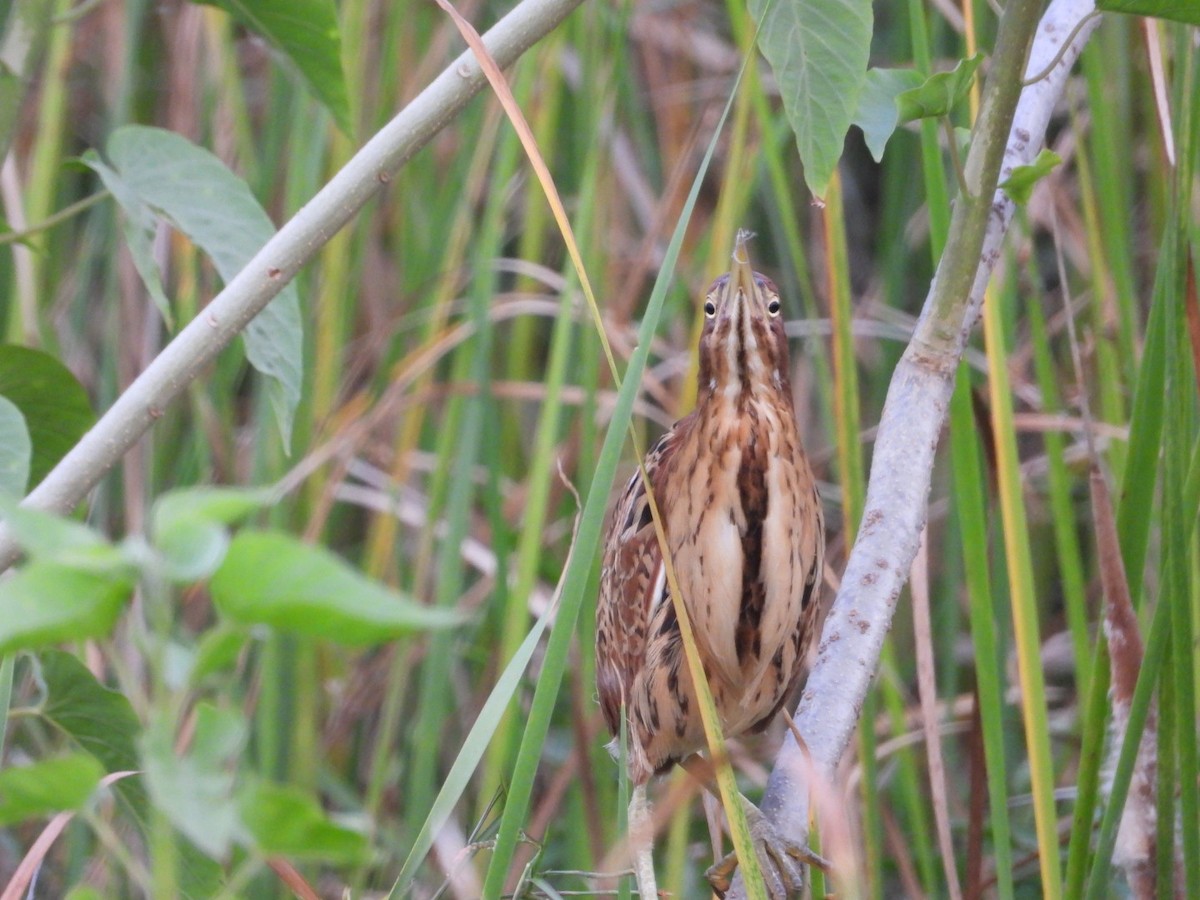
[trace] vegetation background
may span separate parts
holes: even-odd
[[[573,547],[592,574],[563,604],[568,642],[543,637],[618,398],[589,307],[540,184],[494,94],[485,91],[396,173],[294,282],[301,361],[273,387],[252,371],[240,346],[220,353],[78,511],[92,531],[2,507],[29,560],[0,585],[0,680],[8,713],[0,781],[0,873],[20,897],[18,862],[33,845],[40,896],[63,896],[481,896],[486,878],[523,897],[630,890],[594,874],[622,870],[623,796],[593,692],[594,544]],[[1193,264],[1200,232],[1194,178],[1200,127],[1194,26],[1107,14],[1053,116],[1049,144],[1063,161],[1038,182],[1015,222],[961,377],[932,488],[922,597],[902,601],[844,778],[854,853],[839,859],[844,896],[1013,896],[1200,895],[1195,643],[1200,631],[1196,374],[1200,321]],[[30,488],[181,328],[199,314],[270,232],[229,232],[222,215],[245,200],[198,146],[226,164],[276,224],[284,222],[463,49],[456,26],[434,3],[307,0],[297,8],[323,27],[273,32],[269,3],[198,4],[52,0],[24,81],[4,80],[0,321],[7,342],[0,363],[0,464],[9,494]],[[854,128],[823,203],[813,203],[770,69],[753,51],[754,21],[743,4],[586,3],[506,73],[568,212],[618,367],[623,372],[677,222],[689,217],[631,420],[642,447],[690,407],[702,289],[726,268],[735,229],[753,228],[755,265],[780,284],[793,343],[797,408],[827,510],[830,600],[861,515],[875,422],[945,241],[958,141],[973,118],[978,92],[964,80],[949,115],[901,126],[877,163]],[[870,63],[929,75],[993,47],[998,12],[987,3],[877,5]],[[699,896],[711,850],[696,788],[679,772],[655,784],[660,885],[676,896]],[[1118,664],[1115,727],[1102,622],[1122,581],[1148,648],[1143,678]],[[1140,852],[1124,834],[1113,879],[1111,773],[1145,813]],[[754,794],[781,739],[781,727],[732,748],[739,779]],[[491,853],[500,815],[512,797],[531,800],[515,853]],[[146,172],[177,161],[189,174],[169,199],[147,200]],[[1116,762],[1130,716],[1158,768]],[[483,32],[506,7],[469,1],[458,9]],[[1092,461],[1113,492],[1107,515],[1088,489]],[[29,4],[1,3],[8,44]],[[287,389],[300,395],[287,441],[280,428]],[[715,150],[694,204],[686,194],[710,145]],[[1044,675],[1031,685],[1017,676],[1021,656]],[[103,773],[144,770],[98,790]],[[917,660],[924,658],[926,712],[922,717]],[[186,140],[126,129],[154,125]],[[629,441],[618,478],[633,472]]]

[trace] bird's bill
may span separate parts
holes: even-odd
[[[731,294],[735,295],[740,290],[746,300],[753,296],[755,285],[754,272],[750,262],[747,247],[747,243],[752,234],[745,230],[739,230],[735,242],[732,258],[732,264],[729,276]]]

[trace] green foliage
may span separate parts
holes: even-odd
[[[362,834],[331,821],[312,797],[293,787],[273,784],[257,779],[247,788],[239,792],[239,810],[242,822],[261,852],[302,860],[317,860],[340,864],[363,862],[368,854],[368,843]]]
[[[862,130],[867,147],[876,161],[881,161],[888,142],[900,121],[900,111],[896,101],[899,95],[916,87],[922,83],[920,74],[913,69],[894,69],[872,68],[867,71],[865,83],[853,121]]]
[[[420,630],[451,627],[462,623],[462,617],[455,612],[425,607],[359,575],[332,554],[279,533],[244,531],[235,537],[211,584],[214,604],[222,614],[240,625],[264,624],[288,633],[326,638],[349,645],[378,643]]]
[[[926,118],[934,118],[948,115],[969,91],[976,72],[983,59],[982,53],[977,53],[972,57],[959,61],[952,71],[933,74],[918,86],[904,91],[895,96],[900,120],[906,122]]]
[[[59,650],[45,650],[37,655],[36,675],[44,693],[37,710],[38,716],[65,737],[70,748],[83,750],[95,757],[109,773],[135,770],[140,767],[135,744],[141,729],[137,714],[125,695],[99,683],[87,668],[73,655]],[[137,793],[137,781],[120,783],[121,789]]]
[[[1124,13],[1141,16],[1162,18],[1193,25],[1200,25],[1200,5],[1193,0],[1098,0],[1097,9],[1104,11]]]
[[[50,469],[60,460],[94,422],[95,417],[86,393],[78,381],[65,365],[50,354],[34,349],[8,344],[0,344],[0,395],[20,412],[27,430],[27,438],[32,447],[28,462],[28,484],[35,487]],[[7,452],[14,453],[19,450],[21,438],[19,430],[9,425],[14,443]]]
[[[332,0],[194,0],[224,9],[240,23],[265,39],[288,59],[300,74],[309,90],[320,100],[345,134],[353,134],[350,103],[342,64],[342,44],[336,5]]]
[[[100,174],[132,224],[124,228],[141,275],[149,274],[148,287],[157,300],[158,273],[149,257],[149,234],[153,230],[149,210],[163,218],[207,253],[226,283],[234,278],[275,231],[271,221],[243,180],[232,174],[216,156],[169,131],[142,126],[125,126],[112,132],[106,146],[108,165],[93,151],[86,152],[83,160]],[[289,284],[243,331],[247,360],[268,379],[268,391],[285,447],[290,444],[293,417],[300,398],[302,329],[297,292]],[[269,268],[257,274],[259,278],[272,278]],[[159,306],[166,308],[165,296]]]
[[[865,83],[873,26],[873,14],[870,0],[750,0],[749,11],[759,24],[758,43],[778,82],[785,111],[796,138],[807,186],[818,199],[823,197],[842,152],[846,132],[852,122]]]
[[[1032,164],[1015,167],[1009,176],[1000,185],[1016,203],[1023,205],[1027,203],[1036,184],[1062,162],[1062,158],[1051,150],[1042,149]]]
[[[21,410],[7,398],[0,396],[0,493],[12,496],[22,496],[27,489],[32,451],[32,442]]]
[[[225,859],[234,841],[245,839],[235,797],[236,767],[247,737],[247,726],[240,712],[216,708],[208,703],[196,707],[193,737],[189,750],[183,754],[176,754],[174,730],[166,719],[152,721],[141,738],[139,750],[148,792],[157,807],[177,829],[201,850],[219,861]]]
[[[104,637],[108,635],[131,592],[132,579],[79,570],[70,566],[37,560],[0,583],[0,652],[38,648],[65,641]]]
[[[26,765],[7,768],[0,772],[0,825],[10,825],[27,819],[61,811],[78,809],[89,799],[103,775],[102,767],[94,757],[86,754],[74,754],[42,760]]]

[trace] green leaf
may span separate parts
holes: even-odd
[[[32,457],[30,463],[29,487],[35,487],[96,421],[86,393],[76,378],[61,362],[44,352],[14,345],[0,345],[0,394],[17,407],[24,418],[32,445]]]
[[[155,502],[151,514],[152,534],[159,535],[182,522],[201,522],[228,525],[236,524],[263,507],[273,502],[275,495],[272,489],[200,486],[173,490],[161,495]]]
[[[192,583],[210,577],[222,563],[230,541],[229,532],[222,526],[206,522],[185,520],[177,523],[170,529],[156,537],[155,545],[163,576],[171,581],[179,583]]]
[[[906,122],[924,118],[948,115],[969,90],[977,70],[983,59],[983,53],[976,53],[973,57],[961,60],[952,71],[934,74],[918,87],[900,93],[896,98],[901,120]]]
[[[13,497],[22,497],[27,491],[32,452],[32,444],[28,428],[20,409],[11,401],[0,395],[0,494],[6,494]]]
[[[195,487],[168,492],[157,500],[151,513],[151,532],[154,545],[159,554],[165,577],[176,582],[194,582],[210,576],[220,564],[229,545],[229,534],[226,525],[239,521],[273,500],[274,494],[268,489],[245,489],[222,487]]]
[[[75,656],[58,650],[44,650],[37,658],[41,682],[45,685],[46,699],[41,705],[40,715],[76,746],[94,756],[109,773],[136,770],[139,766],[135,744],[141,729],[139,720],[128,699],[121,693],[103,686]],[[115,785],[117,792],[139,810],[144,806],[144,789],[139,778],[125,778]]]
[[[315,800],[295,787],[255,780],[248,788],[239,791],[242,822],[263,854],[284,856],[290,859],[316,860],[334,863],[361,863],[369,853],[365,835],[330,820]]]
[[[175,736],[166,719],[152,721],[141,742],[141,755],[148,789],[152,800],[174,826],[200,849],[215,859],[224,859],[233,841],[243,839],[234,794],[237,763],[245,743],[247,729],[241,715],[235,711],[218,709],[210,704],[202,703],[196,706],[195,726],[190,750],[183,756],[175,755]]]
[[[102,765],[89,754],[77,753],[72,755],[40,761],[30,765],[4,768],[0,773],[0,825],[6,826],[29,819],[68,810],[78,810],[90,797],[104,774]]]
[[[1061,157],[1053,151],[1042,149],[1032,164],[1018,166],[1014,168],[1008,178],[999,184],[1016,204],[1023,205],[1027,203],[1036,184],[1058,165],[1062,162]]]
[[[0,654],[20,649],[38,648],[65,641],[104,637],[108,635],[132,591],[133,579],[78,570],[61,564],[37,560],[0,582]]]
[[[211,257],[221,277],[228,283],[276,232],[272,223],[245,183],[212,154],[173,132],[145,126],[125,126],[113,132],[105,147],[114,172],[136,198],[163,217]],[[290,442],[292,419],[300,397],[302,378],[302,328],[296,287],[290,283],[247,325],[243,335],[248,360],[255,369],[267,377],[267,390],[286,447]],[[120,203],[124,191],[113,193]]]
[[[862,130],[868,148],[876,162],[881,161],[888,141],[896,129],[899,122],[899,110],[896,99],[899,94],[921,85],[921,75],[913,69],[896,69],[872,68],[867,71],[864,87],[852,122]]]
[[[30,557],[82,571],[110,575],[126,581],[134,575],[134,568],[129,558],[121,549],[110,544],[100,533],[81,523],[40,510],[19,506],[10,498],[0,495],[0,516],[16,541]]]
[[[815,196],[822,197],[842,153],[845,136],[853,118],[866,78],[873,24],[872,6],[869,0],[749,0],[750,14],[761,24],[757,40],[777,79],[787,119],[796,135],[806,183]]]
[[[137,272],[168,327],[173,331],[174,321],[169,301],[164,291],[159,268],[154,255],[153,246],[159,219],[118,173],[102,160],[95,150],[89,149],[81,156],[82,162],[98,174],[105,186],[117,201],[123,212],[120,218],[121,228]]]
[[[213,601],[218,610],[232,621],[246,625],[265,624],[284,632],[328,639],[352,646],[383,642],[414,631],[455,626],[464,620],[455,611],[423,606],[378,583],[368,579],[322,548],[308,545],[282,533],[243,531],[234,538],[223,562],[210,583]]]
[[[205,632],[196,649],[188,679],[193,685],[197,685],[210,675],[233,667],[248,639],[248,634],[244,628],[232,626],[227,623],[219,623]]]
[[[336,5],[330,0],[196,0],[223,9],[243,25],[263,37],[286,56],[301,74],[309,89],[332,114],[340,129],[347,135],[353,134],[347,88],[341,63],[342,51]]]
[[[1200,26],[1200,4],[1194,0],[1098,0],[1096,5],[1098,10],[1169,19],[1187,24]]]

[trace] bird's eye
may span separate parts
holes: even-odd
[[[778,299],[772,299],[767,306],[768,313],[772,316],[777,316],[780,312],[781,306]]]
[[[710,300],[705,302],[704,310],[707,317],[711,318],[715,316],[716,312],[716,304]]]

